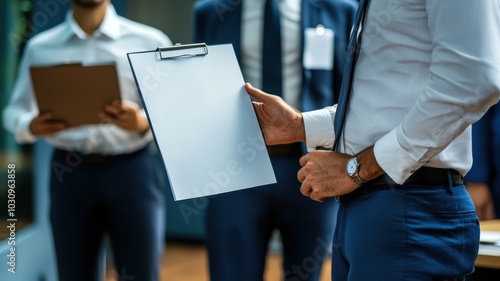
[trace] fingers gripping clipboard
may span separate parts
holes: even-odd
[[[244,81],[232,45],[222,45],[190,44],[127,54],[154,136],[166,169],[175,201],[218,194],[275,183],[276,180],[260,127],[250,99],[244,88]]]

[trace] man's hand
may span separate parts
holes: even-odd
[[[488,185],[484,183],[467,183],[466,185],[469,193],[475,206],[477,215],[480,220],[488,220],[495,219],[494,209],[494,205],[491,196],[490,190]]]
[[[347,160],[354,156],[331,151],[318,150],[307,154],[300,159],[300,164],[302,167],[298,173],[298,179],[302,184],[300,190],[303,195],[309,197],[313,200],[320,202],[323,202],[326,197],[339,196],[352,192],[360,186],[348,176],[346,170]]]
[[[303,120],[301,113],[289,105],[281,98],[277,96],[268,94],[260,90],[253,87],[247,83],[245,87],[249,95],[256,100],[253,104],[267,145],[285,144],[290,143],[305,141],[305,130]]]
[[[360,185],[348,176],[346,169],[347,161],[354,156],[352,155],[331,151],[318,150],[307,154],[299,160],[302,167],[298,173],[298,179],[302,184],[300,190],[303,195],[309,197],[313,200],[323,202],[326,197],[339,196],[349,193],[357,189]],[[373,147],[371,147],[356,155],[360,164],[359,176],[363,179],[367,181],[371,180],[386,173],[382,169],[378,164],[374,154]]]
[[[67,124],[63,120],[53,119],[52,113],[43,113],[33,119],[30,124],[29,129],[33,135],[37,136],[41,136],[50,135],[58,132],[67,128]]]
[[[136,103],[129,101],[114,101],[111,105],[106,105],[103,111],[99,113],[99,117],[105,122],[114,124],[125,130],[138,132],[139,133],[145,133],[149,128],[149,124],[147,118],[141,114],[140,108]]]

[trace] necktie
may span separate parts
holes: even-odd
[[[275,0],[267,0],[265,4],[264,15],[263,34],[262,57],[262,87],[264,91],[281,96],[282,94],[282,65],[281,42],[281,34],[280,17],[279,9]]]
[[[345,120],[347,107],[350,95],[352,83],[352,77],[354,72],[354,68],[359,50],[357,45],[360,41],[357,36],[360,25],[364,17],[368,4],[370,0],[360,0],[360,1],[352,31],[349,41],[343,75],[341,88],[339,96],[339,100],[337,104],[337,108],[334,120],[334,125],[335,135],[334,144],[332,150],[338,151],[339,142],[342,132]]]

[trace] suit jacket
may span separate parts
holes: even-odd
[[[491,107],[482,118],[472,125],[472,141],[473,163],[470,171],[466,174],[464,178],[466,182],[485,183],[489,185],[493,201],[496,217],[500,219],[500,103]]]
[[[336,103],[341,84],[347,44],[358,3],[352,0],[303,0],[301,12],[302,16],[302,30],[322,24],[326,28],[332,29],[334,33],[334,55],[333,70],[317,70],[303,69],[303,81],[300,110],[307,111],[321,108]],[[239,61],[240,62],[242,1],[226,0],[198,0],[194,6],[194,42],[203,42],[209,45],[232,43]],[[304,37],[304,31],[299,36]]]

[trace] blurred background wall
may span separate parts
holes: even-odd
[[[127,4],[126,16],[131,19],[140,22],[156,27],[165,32],[171,39],[175,43],[187,44],[191,42],[191,8],[195,0],[126,0]]]

